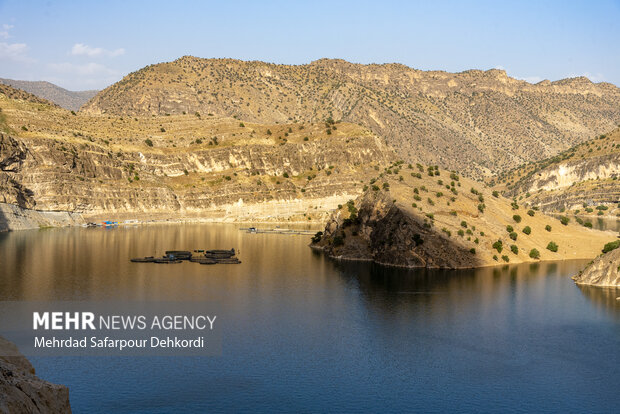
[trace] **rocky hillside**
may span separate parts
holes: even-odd
[[[292,66],[224,59],[206,59],[184,57],[173,62],[151,65],[128,75],[124,79],[101,92],[82,108],[86,113],[116,115],[156,115],[194,113],[231,117],[235,116],[244,121],[262,123],[315,122],[330,118],[360,124],[382,137],[407,161],[436,164],[476,177],[488,176],[526,162],[546,158],[616,126],[620,121],[620,89],[608,83],[595,84],[582,77],[552,82],[544,81],[534,85],[508,77],[502,70],[474,70],[458,73],[416,70],[400,64],[362,65],[339,60],[324,59],[305,65]]]
[[[84,104],[98,93],[98,90],[76,91],[70,91],[49,82],[43,81],[26,81],[0,78],[0,83],[22,90],[34,95],[52,102],[66,109],[77,111]]]
[[[295,123],[266,125],[192,114],[165,116],[129,117],[92,116],[23,100],[9,99],[0,95],[0,107],[5,118],[5,133],[0,133],[0,202],[43,211],[64,211],[81,213],[87,218],[172,218],[195,216],[235,220],[320,220],[339,203],[362,192],[363,180],[395,158],[393,151],[371,132],[356,125],[345,123]]]
[[[618,248],[618,242],[610,244],[610,248],[614,247],[616,248],[598,257],[581,272],[573,278],[577,284],[604,287],[616,287],[620,288],[620,248]]]
[[[0,83],[0,95],[1,95],[9,99],[20,100],[29,102],[33,103],[44,104],[50,106],[57,106],[57,105],[45,99],[41,98],[37,96],[19,89],[14,88],[10,86]],[[1,122],[5,122],[4,120]]]
[[[571,222],[565,223],[507,199],[481,184],[432,166],[408,165],[396,163],[366,183],[364,194],[355,200],[349,201],[333,214],[324,231],[314,237],[312,247],[336,258],[371,260],[378,263],[408,267],[461,268],[534,261],[591,258],[598,254],[604,244],[617,239],[615,234],[588,229]]]
[[[60,414],[72,413],[69,401],[69,390],[63,386],[50,383],[37,377],[33,367],[25,357],[21,356],[13,344],[0,337],[0,409],[0,413]],[[2,355],[20,355],[18,356],[1,356]]]
[[[579,214],[587,213],[586,208],[591,214],[596,207],[602,206],[599,214],[616,216],[616,208],[620,200],[620,127],[611,132],[598,136],[561,153],[554,157],[522,166],[500,177],[497,184],[497,189],[512,197],[518,197],[528,203],[549,211],[578,210]]]

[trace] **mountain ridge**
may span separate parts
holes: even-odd
[[[231,59],[207,59],[185,56],[174,61],[150,65],[129,74],[120,81],[98,93],[81,110],[87,113],[97,115],[158,115],[186,113],[210,113],[218,117],[236,117],[240,120],[263,123],[299,121],[316,122],[331,118],[361,125],[383,137],[405,160],[439,165],[481,179],[523,163],[552,156],[592,136],[609,130],[620,121],[620,89],[610,83],[594,83],[582,77],[533,84],[509,77],[503,69],[471,70],[458,73],[417,70],[401,64],[357,64],[338,59],[320,59],[304,65],[287,65]]]

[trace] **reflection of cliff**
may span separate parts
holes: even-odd
[[[70,413],[69,390],[61,385],[52,384],[37,377],[34,368],[26,358],[22,356],[3,357],[2,354],[13,354],[17,352],[13,344],[0,337],[0,413]]]
[[[518,299],[528,291],[535,290],[543,301],[547,294],[549,303],[562,300],[563,290],[575,288],[571,283],[565,283],[569,276],[583,265],[583,261],[574,261],[525,264],[488,268],[454,270],[436,269],[406,269],[359,262],[340,261],[334,262],[341,275],[348,283],[357,284],[369,306],[386,314],[397,315],[403,312],[413,317],[420,312],[427,312],[448,319],[457,318],[458,313],[466,310],[479,309],[485,312],[497,304],[506,301],[515,303],[519,306]]]
[[[620,297],[620,288],[604,288],[580,285],[578,287],[585,297],[589,299],[598,308],[607,312],[619,319],[620,319],[620,300],[616,299]]]

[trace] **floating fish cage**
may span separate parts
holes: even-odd
[[[241,262],[236,256],[236,252],[234,248],[227,250],[216,249],[212,250],[196,249],[192,251],[178,250],[171,250],[165,251],[165,255],[161,257],[157,257],[151,256],[135,258],[130,259],[131,262],[140,263],[176,264],[185,261],[206,265],[217,264],[240,264]]]

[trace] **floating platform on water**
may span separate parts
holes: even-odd
[[[149,257],[139,258],[134,258],[130,259],[131,262],[142,263],[148,263],[155,262],[156,258],[152,256],[147,256]]]
[[[224,259],[216,259],[216,263],[221,264],[240,264],[241,262],[239,259],[235,258],[228,258]]]
[[[236,254],[235,248],[228,250],[215,249],[211,250],[197,249],[192,251],[180,250],[171,250],[165,251],[165,255],[161,257],[150,256],[139,258],[133,258],[129,260],[132,262],[139,263],[175,264],[184,261],[208,265],[211,264],[239,264],[242,262],[235,256]]]
[[[159,258],[154,260],[154,263],[163,264],[173,264],[182,263],[182,260],[176,259],[177,258],[162,257],[164,258]]]

